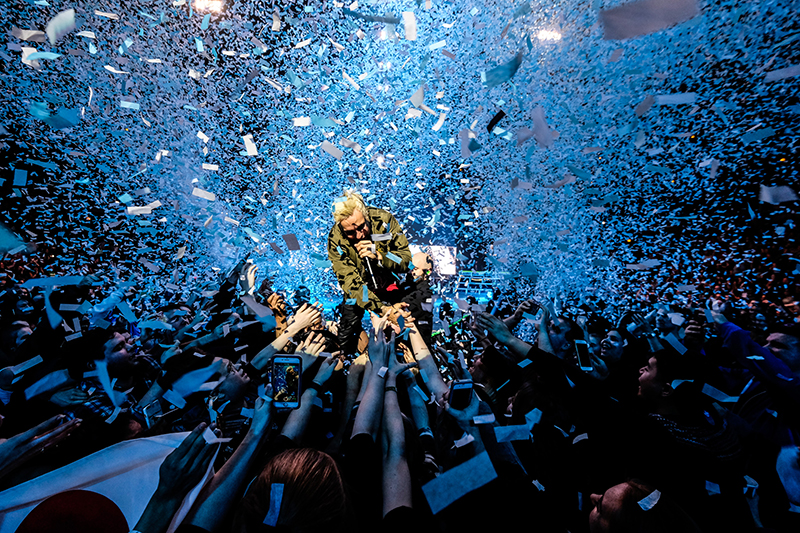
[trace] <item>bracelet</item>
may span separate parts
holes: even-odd
[[[387,386],[384,388],[384,392],[397,392],[397,390],[396,386]]]
[[[312,389],[316,391],[318,395],[323,393],[322,392],[322,388],[323,389],[322,385],[314,381],[312,381],[306,386],[306,390]]]

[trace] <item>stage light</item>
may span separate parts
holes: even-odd
[[[198,12],[202,11],[219,12],[222,10],[223,4],[222,0],[194,0],[194,9],[198,11]]]
[[[562,36],[559,32],[550,30],[540,30],[537,35],[537,36],[540,41],[557,41],[561,40]]]

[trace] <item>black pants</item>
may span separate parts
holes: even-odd
[[[340,317],[337,338],[341,349],[347,355],[352,355],[357,353],[358,341],[360,334],[363,329],[361,325],[365,310],[361,307],[357,305],[347,305],[346,300],[339,305]],[[374,292],[382,301],[384,305],[391,306],[401,301],[401,291],[397,290],[389,290],[374,290]]]
[[[340,348],[346,355],[353,355],[357,353],[358,341],[359,336],[362,329],[361,325],[364,313],[364,309],[356,305],[350,305],[343,303],[339,305],[340,317],[337,336]]]
[[[349,305],[343,302],[339,307],[340,317],[337,339],[341,349],[346,355],[357,354],[358,339],[362,329],[362,322],[365,310],[357,305]],[[430,347],[432,331],[432,312],[424,310],[423,307],[413,302],[409,309],[417,322],[419,330],[425,343]],[[380,296],[386,305],[392,305],[406,299],[398,299],[401,291],[382,291]]]

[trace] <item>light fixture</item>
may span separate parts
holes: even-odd
[[[222,0],[194,0],[194,9],[198,11],[220,12],[222,10],[223,4]]]
[[[561,33],[551,30],[540,30],[537,35],[538,39],[541,41],[560,41],[562,37]]]

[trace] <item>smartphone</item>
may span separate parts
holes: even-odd
[[[473,384],[471,380],[455,380],[451,382],[449,398],[449,405],[455,409],[462,410],[469,406],[472,396]]]
[[[593,368],[589,354],[587,341],[583,340],[574,340],[575,347],[578,364],[581,370],[588,372],[593,370]]]
[[[158,420],[158,418],[163,416],[162,408],[159,400],[155,400],[143,408],[143,413],[145,417],[145,420],[148,428],[152,428]]]
[[[299,356],[281,355],[273,357],[272,362],[271,382],[273,389],[275,407],[281,409],[297,409],[300,405],[300,383],[302,372],[302,360]]]

